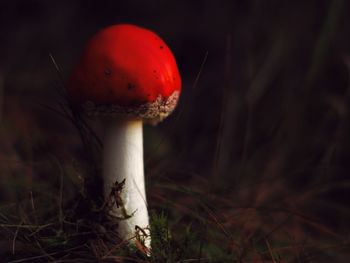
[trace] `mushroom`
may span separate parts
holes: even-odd
[[[100,31],[90,39],[69,77],[68,86],[68,92],[74,105],[81,107],[90,116],[96,116],[104,121],[105,133],[103,141],[103,168],[104,194],[107,199],[110,195],[112,187],[119,183],[119,195],[112,210],[112,214],[121,219],[118,223],[118,234],[125,240],[135,238],[135,230],[140,228],[149,233],[149,220],[145,189],[143,155],[143,137],[142,132],[143,122],[156,124],[164,119],[175,109],[181,90],[181,79],[174,56],[162,39],[151,31],[132,25],[122,24],[108,27]],[[145,239],[145,246],[150,247],[150,236]]]

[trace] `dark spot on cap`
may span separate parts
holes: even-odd
[[[130,90],[135,88],[135,85],[131,84],[133,83],[128,83],[127,85],[127,89]]]
[[[154,73],[156,73],[156,70],[153,70]]]
[[[147,96],[151,96],[151,94],[147,94]]]
[[[163,46],[160,46],[160,49],[163,49]]]
[[[111,75],[111,70],[108,68],[106,68],[104,73],[106,74],[104,75]]]
[[[167,102],[167,98],[163,97],[161,103],[162,106],[166,105]]]

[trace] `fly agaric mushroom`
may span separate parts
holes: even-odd
[[[106,198],[110,195],[112,187],[116,182],[120,183],[126,180],[120,195],[122,205],[113,207],[112,214],[120,218],[118,230],[120,236],[125,240],[134,237],[136,228],[149,229],[149,222],[144,180],[143,145],[142,125],[143,121],[156,124],[169,115],[175,109],[181,90],[181,80],[174,56],[163,40],[151,31],[132,25],[123,24],[107,27],[91,38],[70,75],[68,85],[68,91],[74,105],[78,105],[90,116],[102,117],[105,127],[103,158],[104,193]],[[150,236],[145,241],[145,246],[150,247]]]

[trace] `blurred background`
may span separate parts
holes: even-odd
[[[253,223],[245,225],[242,231],[250,231],[263,216],[257,210],[247,220],[242,207],[260,207],[265,212],[288,210],[299,217],[300,234],[293,233],[304,240],[326,234],[326,240],[337,240],[348,245],[350,225],[349,156],[350,143],[349,106],[350,33],[349,2],[339,0],[282,1],[278,0],[263,1],[259,0],[240,1],[218,0],[188,1],[184,0],[170,1],[153,0],[149,1],[72,1],[6,0],[0,2],[0,162],[0,200],[2,204],[20,200],[27,195],[28,186],[38,181],[55,180],[54,171],[44,162],[48,156],[54,156],[59,162],[71,164],[83,151],[76,129],[71,123],[43,105],[57,108],[58,100],[56,89],[62,82],[48,54],[54,57],[65,81],[89,38],[106,26],[122,23],[135,24],[154,31],[166,42],[176,57],[183,82],[183,89],[178,107],[170,117],[156,127],[145,126],[145,153],[147,181],[149,188],[164,175],[177,183],[200,187],[206,192],[225,197],[226,203],[222,200],[216,204],[223,207],[222,221],[237,227],[240,218]],[[102,134],[100,124],[90,120],[98,136]],[[274,218],[276,225],[284,221],[274,214],[269,219]],[[150,205],[156,206],[156,198],[150,194]]]

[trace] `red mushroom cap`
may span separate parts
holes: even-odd
[[[91,38],[70,75],[68,85],[68,91],[74,104],[81,105],[90,115],[107,114],[131,114],[142,118],[157,119],[161,120],[173,111],[177,103],[181,90],[181,79],[174,56],[163,40],[151,31],[132,25],[123,24],[106,27]]]

